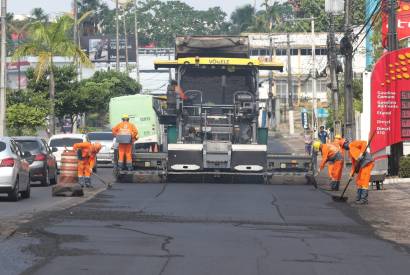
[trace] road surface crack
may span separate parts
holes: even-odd
[[[159,234],[151,233],[143,231],[136,229],[125,227],[119,224],[114,224],[107,227],[112,228],[123,230],[139,233],[140,234],[163,239],[163,241],[161,244],[161,250],[167,254],[163,257],[167,258],[161,269],[158,275],[162,275],[164,272],[170,261],[173,256],[170,251],[168,247],[168,246],[174,238],[171,236]]]
[[[276,196],[272,193],[272,199],[271,204],[276,210],[282,221],[285,225],[288,225],[286,220],[282,212],[281,211],[280,207],[277,203],[278,200]]]

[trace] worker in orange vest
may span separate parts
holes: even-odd
[[[343,159],[339,147],[334,144],[330,143],[323,144],[318,140],[313,143],[313,148],[316,152],[320,151],[322,155],[322,160],[319,168],[319,172],[324,169],[327,162],[328,166],[328,173],[331,180],[331,191],[339,191],[340,182],[342,174],[343,166]]]
[[[367,146],[367,142],[365,141],[358,140],[350,142],[349,140],[346,140],[343,146],[345,150],[349,150],[349,155],[351,159],[352,163],[352,168],[350,173],[350,177],[357,173],[356,180],[357,192],[356,203],[362,205],[368,203],[368,192],[371,172],[374,167],[374,161],[370,153],[366,151]]]
[[[77,143],[73,145],[73,149],[77,151],[78,163],[78,174],[79,184],[83,187],[91,187],[91,177],[90,179],[91,173],[90,164],[90,160],[92,149],[92,144],[88,141],[84,141],[86,142]]]
[[[187,100],[188,98],[185,93],[182,87],[178,85],[177,81],[173,80],[171,83],[171,84],[174,88],[175,93],[177,94],[179,98],[183,101]]]
[[[102,146],[100,143],[93,143],[91,149],[90,161],[90,165],[91,173],[96,164],[96,160],[98,152],[101,150]]]
[[[126,114],[122,116],[122,122],[113,127],[112,132],[116,138],[116,142],[119,144],[118,149],[118,167],[122,169],[125,162],[126,166],[129,171],[132,171],[132,148],[133,144],[138,138],[138,131],[135,125],[129,122],[129,116]]]

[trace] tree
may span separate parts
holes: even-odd
[[[74,21],[70,16],[60,16],[56,22],[45,24],[41,22],[34,22],[30,30],[30,40],[17,48],[15,54],[16,58],[24,56],[38,56],[38,63],[35,72],[38,81],[48,70],[49,76],[49,91],[51,104],[50,113],[50,129],[53,135],[55,132],[55,96],[54,57],[56,56],[60,56],[72,58],[77,58],[78,62],[86,66],[91,66],[91,62],[83,51],[74,43],[69,34],[73,27]],[[82,17],[79,21],[81,22]]]
[[[30,16],[32,21],[35,21],[44,23],[48,22],[49,18],[48,16],[43,9],[39,7],[40,8],[35,8],[31,11],[31,15]]]
[[[6,118],[9,129],[10,135],[34,135],[36,132],[36,128],[41,126],[45,126],[47,113],[46,110],[39,108],[27,105],[23,103],[19,103],[7,107],[6,114]]]
[[[241,7],[236,8],[232,13],[230,17],[230,18],[232,25],[232,31],[235,33],[241,33],[247,30],[254,22],[254,20],[255,10],[253,6],[249,4],[248,4]]]

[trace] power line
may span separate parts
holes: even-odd
[[[353,54],[357,51],[359,47],[363,42],[365,39],[369,34],[371,30],[371,29],[375,24],[378,19],[381,15],[381,11],[380,9],[376,15],[373,15],[369,18],[372,18],[372,22],[369,29],[367,30],[365,34],[360,41],[356,46],[353,52]]]

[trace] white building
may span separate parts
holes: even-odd
[[[317,75],[326,70],[327,62],[327,33],[315,33],[314,39],[310,33],[290,33],[290,48],[292,77],[294,101],[307,100],[312,99],[312,71],[313,65],[312,44],[315,43],[315,59]],[[286,96],[288,87],[287,80],[288,73],[287,68],[288,59],[287,54],[287,33],[271,33],[273,34],[260,33],[244,34],[249,36],[251,51],[251,57],[269,60],[270,56],[270,37],[272,37],[272,54],[274,59],[281,61],[284,65],[284,72],[274,72],[274,84],[273,91],[275,95],[281,98],[284,103]],[[354,56],[353,65],[353,70],[355,75],[361,75],[365,68],[365,46],[363,42],[358,48]],[[325,76],[316,78],[317,94],[317,99],[324,103],[328,101],[328,94],[329,90],[326,85],[331,81]],[[260,91],[262,98],[267,96],[268,87],[268,83],[265,81]],[[261,80],[268,77],[268,72],[263,72],[260,76]],[[336,43],[338,44],[343,35],[339,33],[336,36]],[[339,61],[343,64],[343,60],[339,57]],[[355,50],[356,45],[352,46]],[[360,41],[361,37],[356,40]]]

